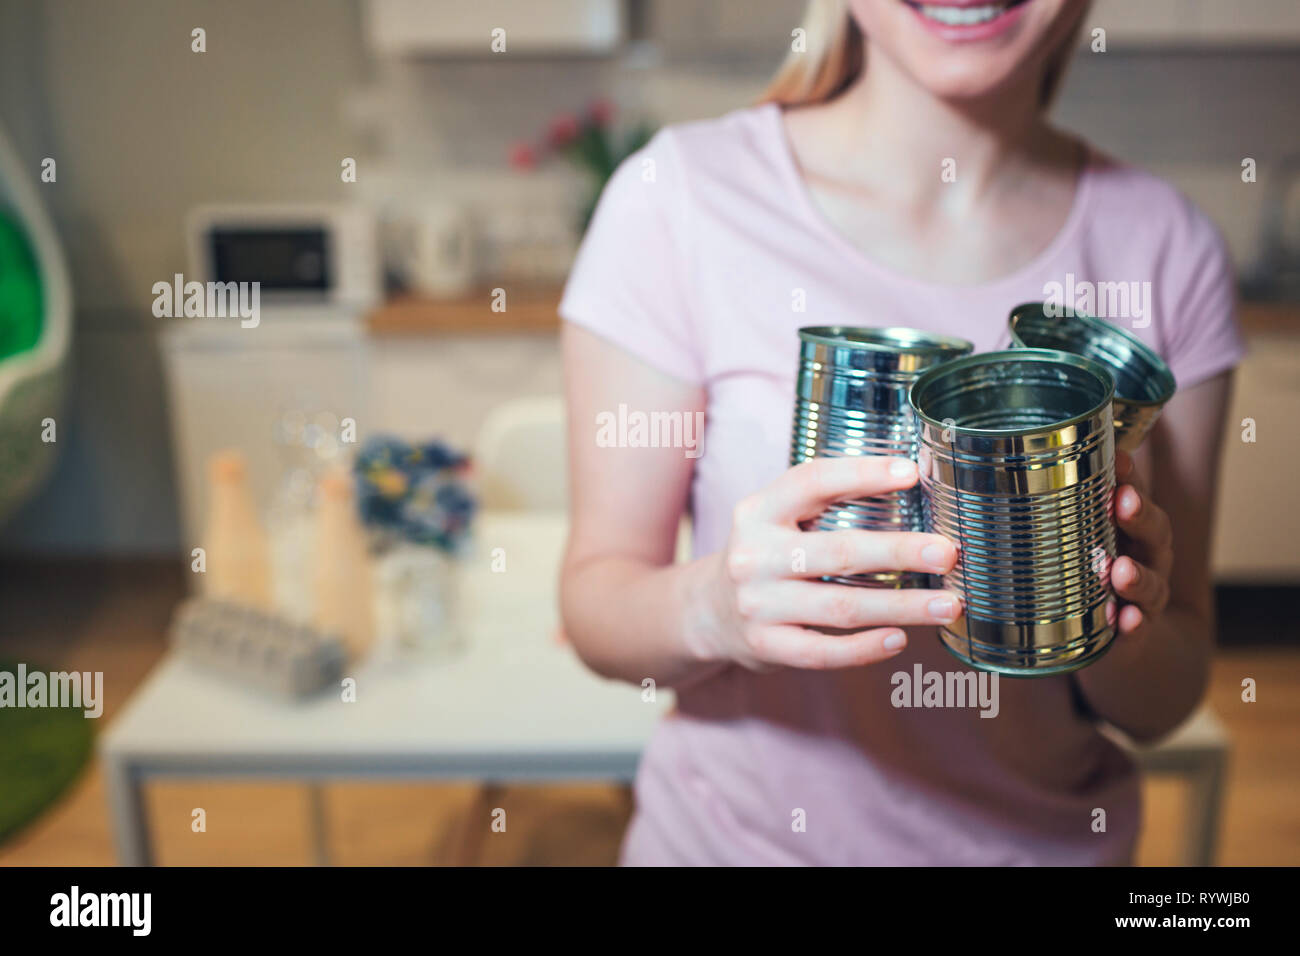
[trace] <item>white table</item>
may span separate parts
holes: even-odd
[[[464,656],[440,662],[380,661],[356,669],[356,702],[346,704],[337,690],[298,704],[280,702],[168,654],[127,704],[100,741],[120,862],[129,865],[146,865],[151,859],[143,787],[158,777],[286,778],[319,781],[334,778],[470,779],[488,782],[578,780],[629,781],[654,724],[672,706],[672,695],[662,689],[647,703],[640,687],[601,679],[586,669],[570,648],[557,643],[556,587],[565,525],[562,514],[481,514],[476,534],[477,554],[462,565],[459,622],[469,644]],[[504,548],[506,572],[491,571],[492,552]]]

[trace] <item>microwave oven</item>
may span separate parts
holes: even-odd
[[[369,209],[353,204],[211,204],[192,209],[187,220],[189,277],[202,282],[259,282],[262,301],[269,304],[369,307],[378,303],[382,294],[382,273],[375,216]]]

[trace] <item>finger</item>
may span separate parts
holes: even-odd
[[[872,571],[913,571],[921,573],[945,574],[951,571],[957,559],[957,549],[949,540],[939,535],[908,532],[887,532],[846,529],[831,531],[796,532],[775,535],[770,545],[749,541],[737,544],[732,549],[731,564],[743,572],[738,575],[739,580],[773,579],[799,577],[843,576]]]
[[[908,459],[865,456],[857,457],[813,459],[789,469],[763,491],[742,501],[737,508],[736,519],[792,524],[818,514],[834,501],[879,495],[908,488],[916,483],[918,475],[916,464]]]
[[[807,574],[815,576],[840,576],[864,572],[897,570],[941,574],[950,572],[957,561],[957,550],[954,544],[940,535],[927,533],[853,530],[800,533],[797,537],[797,547],[802,548]]]
[[[1135,458],[1128,452],[1117,450],[1115,460],[1115,472],[1117,483],[1132,485],[1140,491],[1145,491],[1146,483],[1136,465]]]
[[[1140,608],[1134,605],[1125,605],[1118,614],[1118,626],[1120,635],[1129,636],[1141,630],[1146,620],[1144,613]]]
[[[854,667],[886,660],[898,654],[907,644],[906,633],[896,627],[879,628],[845,635],[828,636],[790,625],[757,627],[749,637],[750,647],[759,661],[806,669],[829,669]]]
[[[1119,529],[1132,540],[1140,544],[1146,551],[1146,556],[1153,559],[1172,548],[1172,528],[1167,514],[1148,497],[1129,484],[1119,489],[1116,499],[1116,518]]]
[[[1169,591],[1167,583],[1162,576],[1127,556],[1116,559],[1112,572],[1112,584],[1117,595],[1131,604],[1139,607],[1152,616],[1159,614],[1167,603]]]
[[[960,615],[962,607],[960,596],[950,591],[923,589],[874,589],[799,580],[784,580],[743,587],[737,591],[737,606],[748,619],[765,624],[786,624],[853,629],[886,625],[933,625],[950,623]]]

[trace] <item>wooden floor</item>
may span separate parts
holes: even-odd
[[[69,565],[0,564],[0,656],[29,661],[53,669],[98,670],[106,675],[104,726],[162,653],[166,623],[183,586],[179,567],[159,564]],[[1216,660],[1210,701],[1232,735],[1234,745],[1219,856],[1224,865],[1297,865],[1300,856],[1300,648],[1223,651]],[[158,859],[163,864],[289,865],[313,863],[309,790],[299,785],[188,782],[155,783],[150,790],[150,816]],[[470,785],[382,784],[329,784],[323,791],[330,860],[336,864],[431,865],[455,860],[475,790]],[[629,811],[621,790],[613,787],[595,786],[523,786],[511,788],[495,802],[507,809],[507,830],[484,839],[476,861],[489,865],[538,864],[604,865],[613,863]],[[68,794],[41,819],[0,848],[0,865],[108,865],[114,861],[101,772],[94,764]],[[1138,861],[1149,866],[1176,862],[1183,793],[1176,783],[1154,780],[1146,784],[1145,827]],[[206,810],[207,832],[191,832],[191,811],[198,806]],[[1259,701],[1241,702],[1241,681],[1255,678]]]

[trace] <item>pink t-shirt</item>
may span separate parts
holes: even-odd
[[[1087,309],[1089,283],[1133,282],[1127,317],[1111,316],[1158,350],[1184,389],[1235,365],[1244,350],[1234,319],[1234,277],[1221,239],[1210,222],[1173,188],[1145,173],[1095,156],[1082,176],[1068,220],[1049,247],[1016,273],[976,286],[943,286],[903,276],[873,262],[835,230],[815,207],[798,172],[777,107],[765,106],[665,130],[621,167],[607,186],[568,283],[560,313],[675,378],[708,388],[703,455],[696,459],[692,495],[696,554],[723,548],[735,503],[778,477],[788,464],[799,327],[809,325],[906,326],[969,339],[978,352],[1008,347],[1007,314],[1018,303],[1066,295],[1094,315],[1120,303],[1113,286],[1102,286]],[[901,673],[962,671],[929,628],[913,628],[906,651],[886,664],[832,672],[785,669],[760,675],[735,666],[679,691],[677,712],[661,724],[643,756],[637,783],[638,808],[623,848],[624,863],[639,864],[1098,864],[1128,862],[1139,826],[1139,787],[1131,762],[1079,713],[1069,676],[1000,680],[997,717],[982,717],[979,707],[896,707]]]

